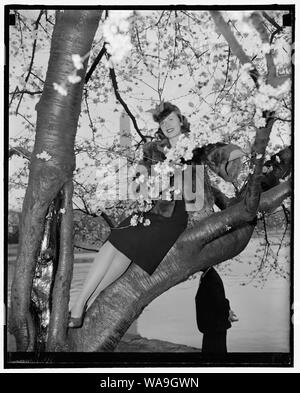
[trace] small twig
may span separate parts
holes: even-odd
[[[32,51],[31,59],[27,75],[25,79],[25,84],[27,83],[31,74],[31,72],[33,65],[36,48],[37,40],[37,38],[35,38],[34,41]],[[44,10],[43,10],[41,11],[40,11],[39,15],[35,23],[35,27],[34,30],[38,30],[39,23],[42,16],[44,12]],[[15,113],[18,114],[18,111],[24,95],[24,93],[22,93],[18,104]]]
[[[9,107],[10,107],[15,97],[15,94],[16,96],[19,92],[20,91],[18,86],[16,86],[15,90],[12,94],[12,97],[9,103]]]
[[[91,213],[89,208],[88,207],[87,203],[82,195],[75,191],[74,189],[74,194],[78,196],[82,202],[84,206],[84,210],[81,211],[85,212],[88,215],[95,217],[97,217],[98,216],[93,214],[95,213]],[[87,189],[81,184],[79,183],[73,178],[73,181],[79,185],[88,193]]]
[[[15,10],[15,14],[17,17],[19,22],[20,28],[21,30],[21,22],[22,22],[26,29],[30,31],[31,30],[29,26],[25,23],[21,17],[20,13],[16,11]]]
[[[292,122],[292,119],[284,119],[279,117],[275,117],[275,120],[278,120],[284,122],[290,122],[288,123]]]
[[[18,113],[18,116],[20,116],[26,121],[34,128],[36,126],[28,120],[25,116],[20,113]]]
[[[36,78],[41,82],[44,84],[46,82],[43,80],[37,75],[32,71],[31,70],[31,75],[32,75]]]
[[[17,91],[11,92],[8,94],[13,95],[12,99],[13,101],[14,95],[24,94],[33,95],[38,95],[43,93],[43,91],[31,91],[24,89],[26,90],[19,90],[18,85],[16,89],[18,89]]]
[[[164,14],[166,10],[163,10],[163,11],[160,16],[158,20],[155,24],[155,26],[158,26],[160,22],[163,17]]]
[[[97,252],[100,250],[98,249],[93,249],[81,246],[74,244],[74,248],[76,248],[88,251]]]
[[[270,246],[270,243],[268,237],[267,229],[266,225],[265,214],[263,214],[262,221],[263,221],[263,225],[265,234],[265,240],[267,245]]]
[[[153,77],[155,77],[155,76],[151,69],[146,61],[145,56],[148,56],[153,57],[155,56],[145,54],[142,49],[141,43],[140,40],[139,33],[137,27],[135,27],[135,29],[137,40],[137,48],[140,53],[143,62],[146,68]],[[155,58],[157,58],[156,55]]]
[[[84,91],[84,98],[86,107],[89,120],[90,124],[89,124],[92,131],[92,136],[93,142],[95,145],[95,130],[96,130],[93,123],[90,113],[87,97],[88,93],[86,88]]]
[[[106,213],[103,211],[101,211],[101,218],[102,216],[105,221],[106,221],[110,228],[115,228],[116,226],[115,224],[107,214],[108,213]]]
[[[54,26],[54,24],[50,19],[48,16],[48,13],[46,9],[45,12],[45,18],[47,22]]]
[[[216,100],[216,105],[217,105],[222,101],[217,101],[222,92],[225,90],[226,84],[227,83],[229,70],[230,58],[231,53],[230,46],[228,46],[228,49],[227,64],[225,78],[224,84],[220,91]]]
[[[22,147],[16,147],[10,146],[8,157],[10,158],[14,155],[17,155],[25,158],[29,160],[30,162],[31,156],[31,152]]]
[[[32,51],[31,60],[29,67],[27,77],[26,75],[25,82],[27,83],[29,79],[31,72],[32,67],[33,65],[35,52],[36,50],[37,39],[35,38],[33,45]],[[42,10],[39,15],[35,23],[35,27],[34,30],[38,30],[39,23],[42,16],[44,12],[44,10]]]
[[[116,226],[111,218],[103,211],[102,210],[100,215],[99,215],[95,213],[92,213],[83,209],[79,208],[77,204],[74,201],[74,204],[78,207],[73,211],[79,211],[83,213],[88,216],[95,218],[99,218],[102,217],[108,225],[111,228],[115,228],[115,226]],[[80,198],[81,200],[83,199],[81,198]]]
[[[121,104],[128,115],[131,119],[133,123],[135,129],[144,142],[146,139],[144,135],[141,132],[138,126],[135,118],[129,109],[127,105],[122,98],[119,92],[119,90],[115,72],[114,68],[110,68],[109,71],[110,76],[112,83],[114,89],[115,95],[117,99]]]
[[[106,52],[106,48],[105,47],[106,43],[104,43],[103,46],[94,61],[86,75],[85,79],[85,83],[87,84],[93,73],[97,66],[101,60],[103,56]]]
[[[180,28],[178,24],[176,23],[175,22],[174,35],[174,41],[173,56],[170,65],[167,70],[163,83],[162,87],[162,91],[164,90],[167,79],[169,74],[171,70],[173,70],[176,58],[177,38],[178,40],[177,33],[177,29],[180,33]],[[175,11],[175,17],[177,17],[177,11]],[[161,102],[161,99],[160,100]]]

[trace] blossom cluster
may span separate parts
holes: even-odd
[[[254,104],[256,111],[254,118],[254,123],[256,127],[264,127],[266,123],[266,119],[263,116],[263,112],[266,111],[274,112],[280,109],[281,105],[281,98],[290,91],[290,81],[288,80],[276,88],[268,84],[262,82],[258,90],[250,100]]]
[[[37,154],[36,153],[36,157],[42,160],[48,161],[53,157],[50,154],[45,151],[41,152],[43,153]]]
[[[231,198],[235,197],[235,189],[232,183],[227,182],[215,173],[214,173],[209,167],[207,171],[209,176],[209,177],[212,184],[214,186],[217,188],[224,194],[228,197]]]
[[[88,56],[89,56],[89,52],[82,57],[78,54],[72,54],[71,58],[73,63],[74,69],[74,70],[71,74],[67,76],[67,81],[72,84],[76,84],[80,82],[82,79],[78,74],[77,76],[77,71],[82,69],[84,68],[83,63]],[[54,81],[53,86],[54,90],[58,92],[59,94],[63,96],[67,96],[68,95],[67,84],[66,82],[59,84],[55,82]]]
[[[180,160],[181,156],[184,160],[189,160],[192,158],[194,146],[193,142],[193,138],[187,136],[183,134],[182,133],[179,137],[177,142],[175,146],[170,148],[171,149],[166,148],[166,161],[169,162],[173,161],[179,164]]]
[[[58,92],[59,94],[63,96],[67,96],[67,91],[65,87],[65,85],[59,84],[58,85],[55,81],[53,84],[53,86],[54,90]]]
[[[165,194],[165,198],[168,200],[172,200],[172,193],[177,195],[182,191],[170,186],[170,175],[178,174],[187,169],[187,164],[183,163],[182,159],[186,160],[191,160],[193,155],[193,151],[196,145],[195,142],[195,134],[191,134],[188,136],[181,134],[179,137],[176,144],[170,148],[165,147],[165,154],[166,158],[163,162],[159,162],[153,166],[155,173],[155,177],[159,179],[152,178],[149,179],[150,181],[148,185],[150,188],[150,195],[153,193],[155,194],[155,188],[151,188],[153,185],[157,185],[157,180],[162,179],[162,188]]]
[[[129,27],[129,23],[127,19],[131,16],[132,12],[133,11],[121,10],[118,11],[114,10],[109,12],[109,16],[103,24],[103,35],[106,42],[107,42],[106,47],[107,51],[111,56],[112,63],[116,63],[120,62],[127,53],[132,47],[129,34],[128,35]]]
[[[136,226],[140,223],[144,225],[145,226],[149,226],[151,223],[150,219],[146,218],[142,215],[134,214],[131,218],[130,222],[131,226]]]

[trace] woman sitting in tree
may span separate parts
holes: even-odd
[[[88,302],[90,305],[101,292],[120,277],[127,269],[131,263],[135,263],[150,275],[152,274],[181,234],[186,229],[188,221],[188,215],[185,203],[190,203],[185,196],[192,192],[190,187],[190,191],[184,192],[182,197],[177,196],[172,198],[155,200],[151,209],[143,214],[143,221],[131,226],[135,213],[131,214],[116,227],[112,229],[111,233],[99,251],[91,267],[82,289],[71,310],[68,324],[69,328],[78,328],[82,326],[85,312]],[[188,121],[181,113],[178,107],[168,102],[162,102],[153,113],[153,120],[159,123],[159,128],[156,134],[157,140],[144,144],[144,155],[142,163],[147,169],[149,174],[152,165],[165,159],[165,149],[174,147],[182,134],[188,134],[190,130]],[[196,162],[200,163],[201,148],[193,150]],[[218,158],[214,157],[212,161],[214,166]],[[219,144],[223,147],[229,145]],[[188,162],[193,163],[193,159]]]

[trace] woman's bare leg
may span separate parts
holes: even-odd
[[[87,276],[84,283],[83,287],[80,292],[71,310],[71,316],[75,318],[81,317],[84,308],[87,301],[93,293],[109,268],[116,255],[119,251],[108,241],[102,245],[94,260]]]
[[[119,278],[127,269],[131,263],[131,260],[126,256],[120,252],[118,251],[115,256],[111,264],[105,274],[103,278],[92,295],[88,301],[88,306],[90,306],[102,291]]]

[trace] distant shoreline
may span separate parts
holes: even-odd
[[[148,339],[143,337],[138,334],[130,334],[126,333],[122,338],[116,348],[113,352],[158,352],[162,353],[167,352],[201,352],[201,349],[187,346],[182,344],[178,344],[167,341],[156,339]],[[8,333],[7,346],[7,352],[16,352],[16,345],[14,336]]]

